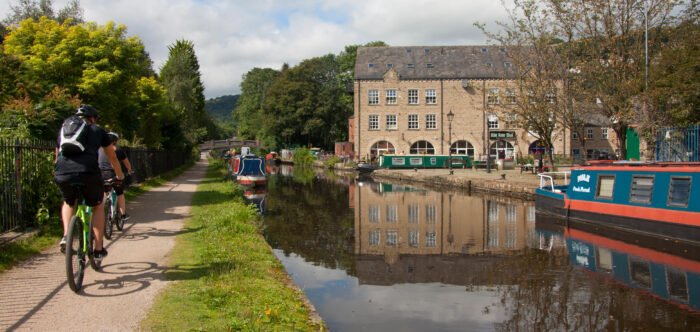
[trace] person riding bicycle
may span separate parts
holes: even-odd
[[[109,131],[108,135],[110,138],[117,158],[121,164],[120,168],[130,176],[134,174],[130,163],[125,151],[116,145],[119,138],[118,134]],[[98,164],[104,181],[108,181],[114,179],[116,175],[115,171],[104,150],[111,147],[105,147],[107,148],[100,149],[98,153]],[[117,195],[117,200],[122,220],[126,221],[130,219],[130,216],[126,213],[124,193],[124,186],[128,183],[122,183],[122,185],[114,185],[113,187]]]
[[[65,250],[66,242],[66,232],[71,218],[76,212],[78,188],[74,185],[79,184],[83,186],[82,193],[87,205],[93,207],[93,231],[95,235],[95,247],[94,256],[98,261],[108,254],[103,245],[104,218],[103,199],[104,195],[103,182],[98,163],[98,150],[106,147],[106,155],[114,167],[118,181],[122,181],[124,177],[109,137],[106,131],[95,124],[99,115],[96,109],[89,105],[80,105],[76,110],[75,115],[85,122],[85,139],[86,143],[83,152],[67,155],[56,148],[56,162],[54,166],[54,179],[60,191],[64,201],[61,213],[64,230],[64,236],[60,243],[61,252]],[[60,147],[62,137],[61,133],[58,140]]]

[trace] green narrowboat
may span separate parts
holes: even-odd
[[[379,156],[378,166],[389,168],[448,168],[449,166],[448,162],[450,157],[447,155],[392,155],[387,154]],[[472,166],[469,156],[463,155],[452,155],[452,168],[471,168]]]

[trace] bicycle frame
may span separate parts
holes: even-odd
[[[88,252],[89,241],[91,240],[92,224],[92,219],[91,221],[92,213],[92,208],[86,205],[84,201],[77,205],[76,216],[82,221],[83,227],[83,248],[81,248],[81,251],[87,254]]]
[[[108,194],[111,200],[111,206],[109,219],[112,220],[114,219],[116,214],[116,210],[118,207],[117,196],[116,192],[112,186]]]

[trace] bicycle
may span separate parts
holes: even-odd
[[[104,205],[105,214],[104,233],[105,238],[111,240],[112,235],[114,226],[116,226],[117,230],[122,231],[124,224],[120,210],[118,206],[117,196],[116,192],[114,188],[114,184],[112,180],[109,180],[104,182],[106,197]]]
[[[75,214],[71,218],[67,228],[65,257],[67,278],[70,289],[77,293],[81,289],[86,265],[88,260],[92,268],[97,271],[101,266],[101,261],[94,260],[94,235],[92,229],[92,208],[86,204],[82,192],[84,185],[78,184],[78,197],[77,201],[81,203],[77,205]]]

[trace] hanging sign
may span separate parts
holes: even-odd
[[[503,139],[507,139],[512,140],[516,137],[514,132],[508,131],[490,131],[490,139],[494,140]]]

